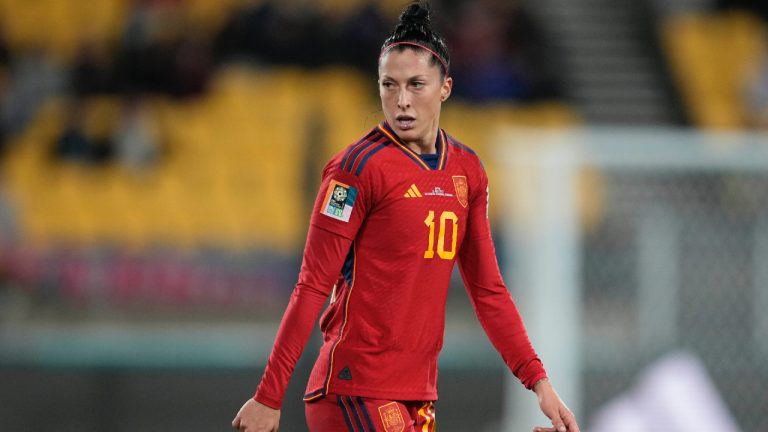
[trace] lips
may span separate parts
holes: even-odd
[[[408,130],[414,128],[415,118],[407,115],[398,115],[395,120],[398,127],[402,130]]]

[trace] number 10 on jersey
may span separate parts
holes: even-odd
[[[442,259],[449,260],[455,258],[456,250],[458,227],[458,217],[453,211],[444,211],[440,214],[439,225],[439,232],[437,236],[437,254]],[[435,232],[435,212],[430,210],[424,222],[427,226],[429,230],[428,247],[424,254],[424,258],[434,258],[435,252],[434,246]],[[448,251],[445,247],[445,236],[447,225],[450,220],[452,229],[451,246]]]

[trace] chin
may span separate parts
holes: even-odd
[[[417,141],[422,135],[417,129],[413,129],[405,130],[396,129],[399,137],[402,141],[406,142],[410,142]]]

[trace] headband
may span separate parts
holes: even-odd
[[[445,74],[446,78],[448,77],[448,68],[446,63],[436,52],[429,48],[421,44],[414,42],[409,42],[406,41],[402,42],[396,42],[389,45],[382,49],[381,53],[379,58],[383,57],[385,53],[386,53],[392,48],[399,45],[409,45],[417,47],[422,49],[432,54],[441,64]]]

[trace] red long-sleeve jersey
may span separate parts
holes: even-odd
[[[462,277],[481,325],[512,372],[529,388],[547,375],[530,343],[520,315],[500,275],[488,219],[488,179],[480,161],[473,151],[439,129],[437,141],[438,161],[435,170],[408,148],[384,122],[330,161],[323,172],[322,184],[313,210],[299,278],[287,308],[255,399],[269,407],[280,408],[289,378],[307,342],[319,314],[329,296],[331,301],[319,322],[324,341],[309,380],[304,400],[309,401],[334,393],[390,400],[437,400],[437,363],[443,340],[446,298],[454,262],[458,260]]]

